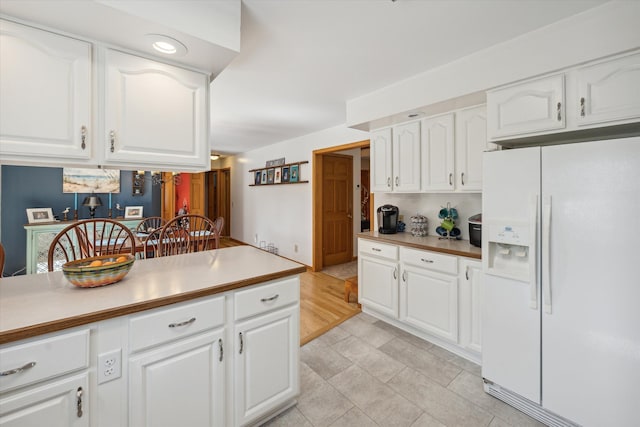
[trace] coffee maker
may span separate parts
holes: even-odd
[[[395,234],[397,231],[397,225],[399,217],[399,212],[398,207],[391,205],[385,204],[387,205],[380,206],[377,210],[378,232],[382,234]]]

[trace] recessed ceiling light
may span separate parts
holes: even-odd
[[[147,34],[146,37],[151,43],[151,45],[154,49],[156,51],[166,55],[179,56],[185,55],[188,51],[187,47],[179,41],[175,39],[165,35],[157,34]]]
[[[219,159],[220,157],[221,156],[217,154],[213,154],[213,152],[210,156],[210,159],[214,161]]]

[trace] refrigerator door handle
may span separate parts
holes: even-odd
[[[531,197],[530,206],[530,228],[531,242],[529,250],[530,264],[529,266],[530,270],[530,308],[534,310],[538,310],[538,295],[537,276],[536,272],[537,264],[536,233],[537,229],[538,213],[539,195],[534,193]]]
[[[552,207],[551,196],[545,196],[543,200],[542,237],[542,279],[543,297],[544,311],[548,314],[552,314],[551,286],[550,275],[550,248],[551,226],[551,211]]]

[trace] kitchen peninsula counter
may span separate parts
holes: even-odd
[[[358,238],[373,240],[393,244],[406,246],[418,249],[426,250],[477,259],[481,259],[481,248],[471,245],[469,241],[465,240],[457,240],[439,239],[438,236],[430,236],[416,237],[408,232],[401,232],[393,234],[382,234],[376,231],[370,231],[357,234]]]
[[[216,294],[305,272],[305,266],[250,246],[238,246],[229,248],[143,260],[136,260],[127,276],[120,282],[102,287],[92,288],[78,288],[68,282],[61,271],[42,274],[32,274],[0,279],[0,344],[11,342],[43,334],[197,298]]]

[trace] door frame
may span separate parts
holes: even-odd
[[[312,151],[312,175],[313,179],[312,192],[312,272],[320,271],[323,267],[322,247],[323,239],[323,215],[322,211],[323,189],[323,162],[325,154],[332,154],[341,151],[357,148],[366,148],[370,146],[370,139],[360,141]],[[373,196],[371,193],[370,206],[373,206]]]

